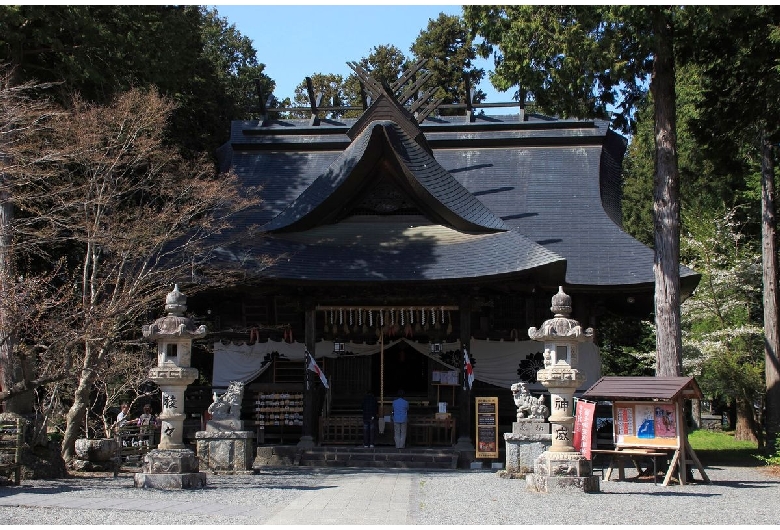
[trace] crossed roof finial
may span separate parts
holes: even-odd
[[[430,88],[422,94],[418,95],[421,88],[432,77],[432,72],[428,71],[415,80],[414,76],[424,67],[426,60],[422,58],[415,63],[397,80],[387,87],[372,77],[371,73],[361,65],[353,61],[346,63],[356,74],[372,101],[376,100],[383,94],[397,101],[399,105],[403,106],[417,95],[417,97],[410,107],[410,112],[415,115],[417,120],[421,122],[437,108],[442,103],[443,97],[431,102],[430,101],[436,91],[436,87]],[[399,95],[395,96],[407,82],[413,81],[411,85]]]

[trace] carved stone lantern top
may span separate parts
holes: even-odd
[[[166,316],[159,318],[151,325],[143,326],[142,331],[144,337],[152,340],[164,337],[187,337],[193,339],[199,338],[206,335],[206,327],[202,325],[196,328],[195,322],[190,318],[183,315],[187,307],[186,305],[187,297],[179,291],[178,285],[175,285],[174,290],[166,295],[166,303],[165,307],[168,312]]]
[[[533,327],[529,328],[528,334],[532,340],[543,341],[583,342],[588,340],[592,340],[593,334],[593,328],[588,328],[583,331],[579,321],[569,318],[572,312],[572,306],[571,297],[564,292],[560,285],[559,290],[552,298],[552,305],[551,310],[554,314],[554,318],[546,320],[539,329]]]
[[[186,310],[187,296],[182,293],[179,289],[178,284],[175,283],[174,290],[167,294],[165,308],[169,315],[176,316],[182,316]]]

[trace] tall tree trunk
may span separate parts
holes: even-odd
[[[654,262],[656,329],[656,376],[678,376],[682,374],[682,346],[680,322],[680,289],[679,266],[680,222],[679,181],[676,134],[675,64],[673,50],[674,35],[671,9],[657,6],[654,16],[655,54],[651,85],[655,106],[655,140],[656,150],[654,188],[654,232],[655,254]]]
[[[762,246],[763,278],[763,292],[765,347],[766,413],[765,417],[766,435],[765,451],[769,455],[774,454],[776,447],[776,439],[780,433],[780,363],[777,358],[780,347],[780,335],[778,328],[777,265],[775,199],[774,165],[772,147],[764,134],[762,141]]]
[[[691,402],[691,411],[692,427],[695,429],[701,429],[702,425],[702,421],[701,417],[702,415],[701,404],[701,400],[693,399]]]
[[[73,403],[66,415],[66,425],[63,437],[61,454],[65,461],[69,462],[75,458],[75,443],[78,438],[85,420],[90,401],[90,395],[95,377],[95,368],[99,360],[99,354],[88,343],[85,347],[85,353],[78,385],[75,391]]]
[[[26,378],[32,379],[34,374],[29,373],[35,368],[28,363],[14,357],[15,338],[5,307],[0,307],[0,389],[7,390]],[[13,204],[7,194],[3,193],[0,197],[0,296],[4,300],[10,296],[11,283],[13,276],[13,258],[11,254],[11,235],[14,213]],[[33,413],[34,405],[34,389],[29,389],[6,399],[4,403],[4,410],[22,415],[29,415]],[[4,155],[0,150],[0,164],[4,159]]]
[[[745,441],[749,441],[758,443],[758,439],[756,435],[756,425],[752,402],[742,397],[736,398],[736,409],[735,440]]]

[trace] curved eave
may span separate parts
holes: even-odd
[[[283,211],[262,228],[268,233],[308,230],[324,223],[333,222],[341,209],[369,186],[370,173],[382,157],[387,157],[398,169],[394,178],[400,179],[398,185],[412,196],[415,203],[432,218],[443,222],[463,231],[487,231],[508,230],[507,226],[454,178],[424,149],[392,122],[376,121],[366,128],[344,152],[329,167],[326,172],[321,175]]]
[[[271,258],[270,264],[247,272],[259,278],[300,283],[334,283],[345,284],[408,282],[485,282],[540,274],[552,281],[563,280],[566,264],[564,259],[534,243],[515,231],[487,233],[466,233],[433,223],[419,216],[393,216],[389,218],[372,216],[357,216],[336,224],[321,226],[307,231],[266,236],[255,251]]]

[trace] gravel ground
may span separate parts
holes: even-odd
[[[446,525],[484,525],[527,524],[531,525],[662,524],[777,525],[779,520],[777,502],[780,497],[780,476],[768,472],[766,468],[730,467],[711,467],[706,470],[712,483],[695,482],[686,486],[674,485],[663,487],[645,479],[637,480],[628,474],[629,480],[601,482],[601,493],[587,494],[581,492],[545,494],[526,492],[524,480],[501,479],[495,472],[486,470],[437,471],[433,472],[387,470],[382,473],[404,473],[412,481],[407,524]],[[343,475],[346,481],[352,475],[373,471],[291,468],[265,470],[259,474],[235,476],[209,475],[206,489],[167,491],[134,488],[132,475],[80,477],[62,480],[24,480],[22,486],[0,486],[0,500],[7,502],[15,495],[24,493],[55,494],[63,508],[0,506],[0,524],[21,525],[71,524],[94,525],[114,525],[205,524],[214,525],[261,524],[272,514],[305,492],[318,489],[324,480],[336,474]],[[81,500],[90,497],[142,500],[148,504],[149,511],[67,508],[68,499]],[[171,500],[192,502],[194,506],[235,507],[235,514],[252,511],[251,515],[203,515],[166,512],[164,508]],[[550,513],[553,504],[558,507],[554,518]]]

